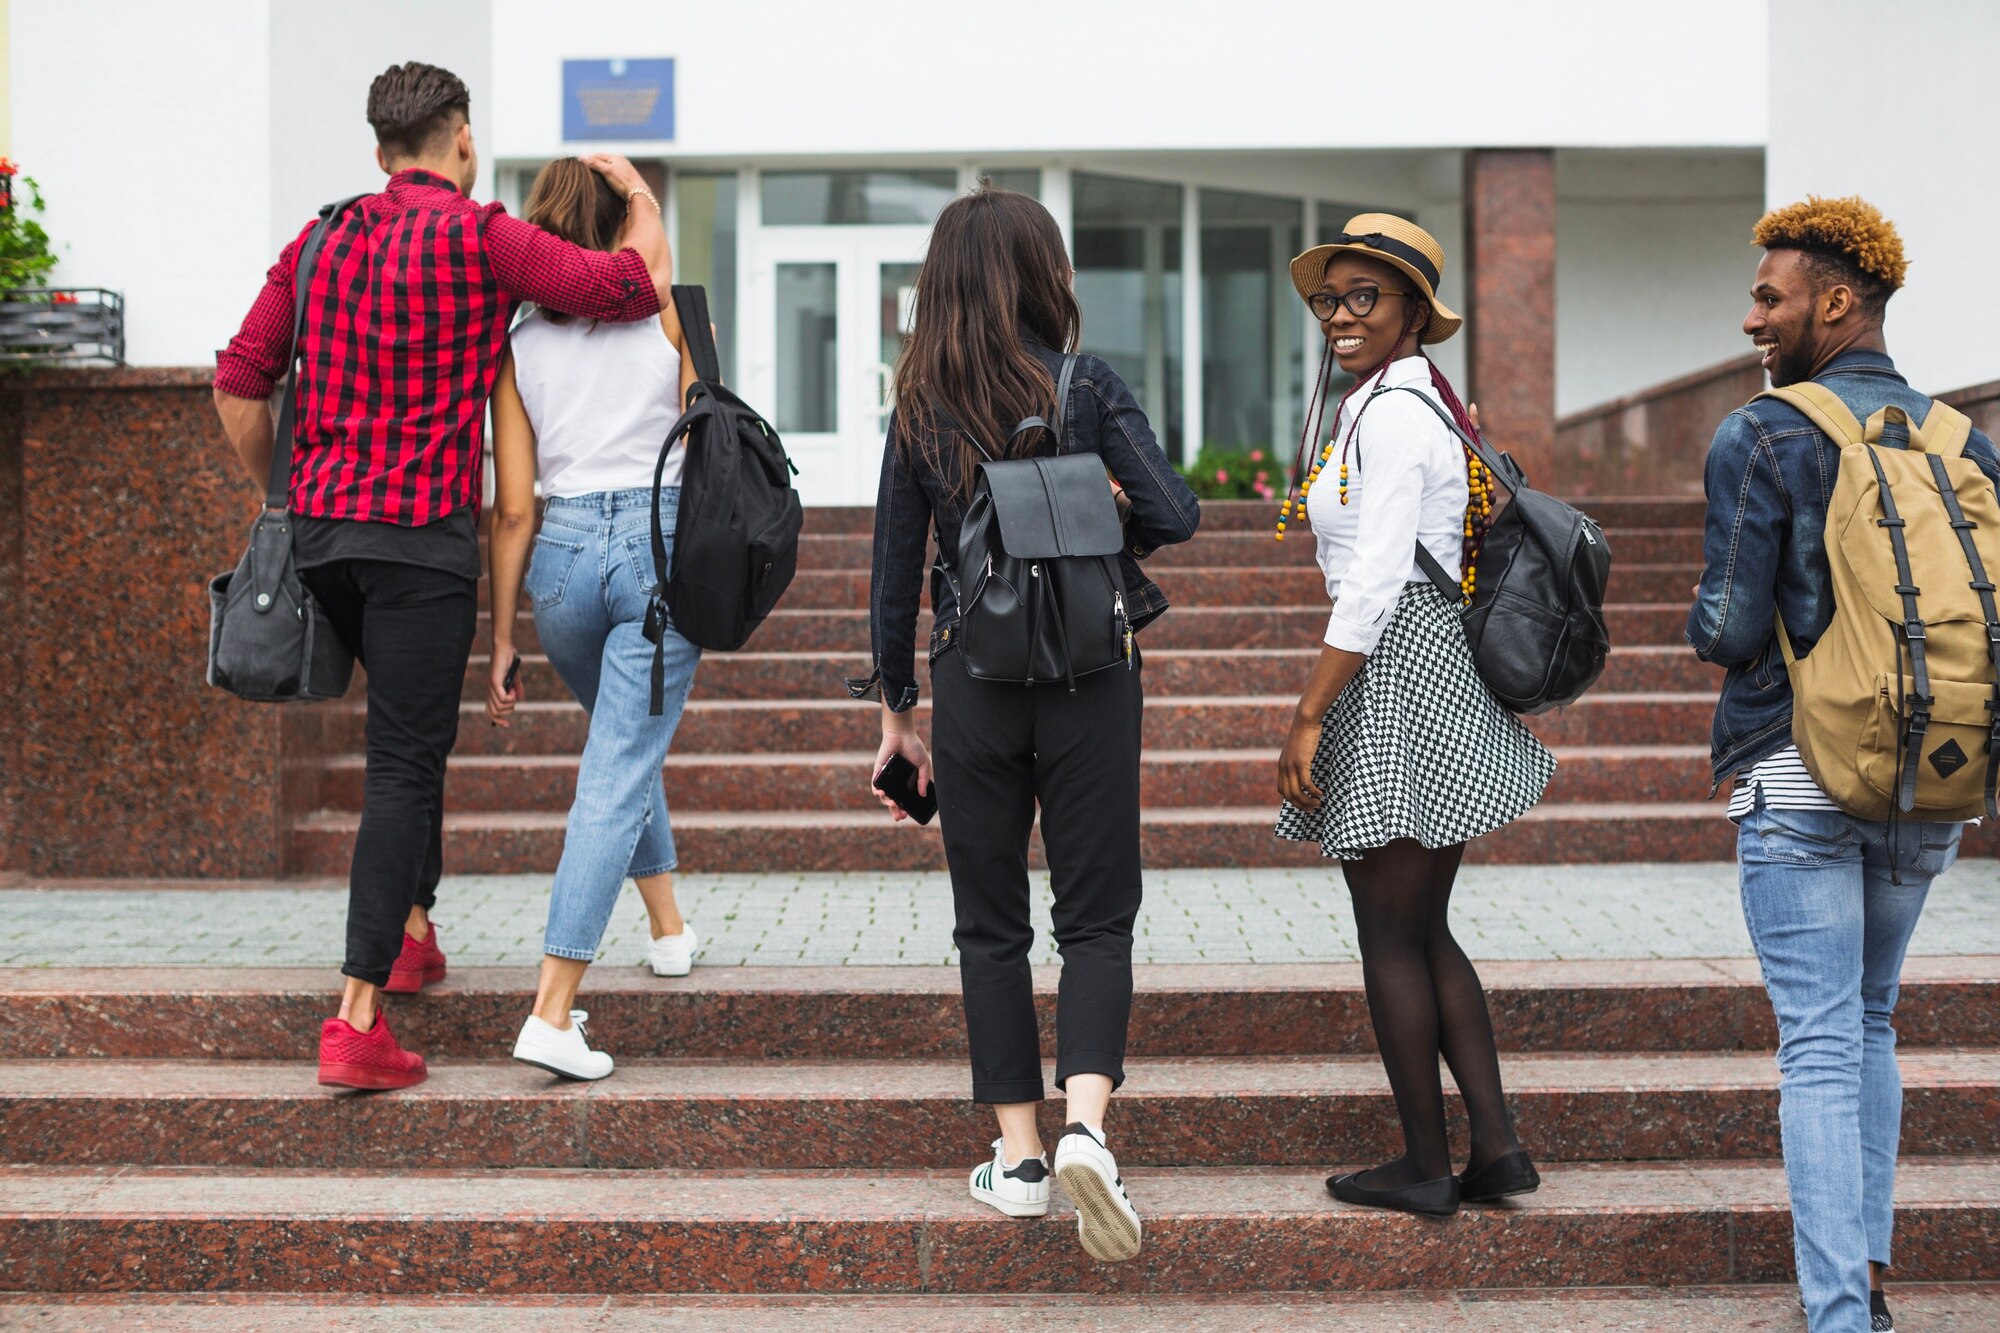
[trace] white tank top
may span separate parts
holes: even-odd
[[[516,384],[536,437],[539,477],[544,497],[572,497],[608,491],[651,488],[661,446],[679,418],[681,359],[656,316],[624,324],[579,319],[556,325],[535,309],[514,328],[511,337]],[[680,484],[685,445],[678,442],[666,462],[662,486]]]

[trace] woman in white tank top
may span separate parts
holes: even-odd
[[[614,1068],[610,1054],[590,1049],[574,1001],[627,875],[637,880],[653,932],[647,962],[658,975],[686,975],[699,942],[679,912],[671,883],[676,857],[665,801],[662,768],[699,660],[699,649],[668,627],[664,646],[667,676],[662,716],[650,716],[648,695],[653,648],[640,631],[653,578],[650,540],[655,466],[694,375],[671,307],[655,318],[613,325],[533,309],[515,326],[493,399],[497,499],[491,541],[493,636],[486,710],[494,726],[510,727],[525,691],[510,677],[518,603],[527,593],[547,660],[589,715],[589,728],[552,893],[536,1002],[515,1043],[514,1057],[570,1079],[602,1079]],[[562,159],[543,168],[528,199],[527,219],[586,248],[616,250],[627,206],[578,160]],[[684,445],[676,444],[661,476],[660,515],[671,553]],[[537,480],[544,502],[540,532],[534,531]],[[648,194],[631,207],[656,207]]]

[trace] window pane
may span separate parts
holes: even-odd
[[[673,185],[677,195],[678,233],[674,253],[676,282],[705,286],[712,320],[716,326],[718,357],[724,382],[735,382],[735,346],[737,330],[737,177],[733,174],[676,174]]]
[[[899,224],[929,225],[957,192],[957,173],[947,170],[864,170],[769,172],[763,174],[761,195],[764,225],[832,225]]]
[[[1176,185],[1078,173],[1073,178],[1073,219],[1075,290],[1083,315],[1082,349],[1104,358],[1129,385],[1170,457],[1182,457],[1182,188]]]
[[[837,324],[835,263],[781,264],[775,270],[776,308],[777,429],[782,433],[832,433],[837,418],[836,385]]]
[[[1203,446],[1232,451],[1264,450],[1269,461],[1296,443],[1303,408],[1302,327],[1299,302],[1289,279],[1289,260],[1302,249],[1303,203],[1298,200],[1206,189],[1201,193],[1201,316],[1203,324]]]
[[[1041,170],[1036,168],[1015,169],[1006,168],[979,171],[977,177],[989,182],[994,186],[1039,198],[1041,187]]]

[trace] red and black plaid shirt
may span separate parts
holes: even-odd
[[[502,204],[475,205],[442,176],[415,170],[394,174],[384,192],[363,199],[328,233],[311,278],[302,348],[290,508],[303,515],[419,526],[480,502],[484,411],[500,367],[511,318],[523,300],[582,317],[619,322],[654,316],[660,307],[647,267],[632,249],[609,254],[582,249],[506,214]],[[292,333],[296,260],[315,221],[284,249],[238,333],[218,356],[216,387],[241,398],[266,399],[282,384]]]

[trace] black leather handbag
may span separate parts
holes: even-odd
[[[1102,460],[1093,454],[1062,455],[1063,424],[1076,360],[1073,354],[1064,359],[1058,380],[1056,424],[1031,416],[1014,427],[1009,439],[1043,428],[1054,437],[1056,456],[995,460],[974,440],[985,461],[979,464],[954,566],[947,569],[960,609],[959,649],[969,674],[977,679],[1026,684],[1063,680],[1074,693],[1076,678],[1132,661],[1132,641],[1118,556],[1123,544],[1122,529]]]
[[[1609,634],[1602,610],[1612,557],[1599,524],[1574,507],[1532,488],[1511,456],[1466,433],[1432,398],[1405,385],[1376,392],[1408,391],[1432,409],[1462,443],[1491,470],[1510,496],[1487,535],[1478,560],[1479,576],[1474,596],[1461,610],[1462,621],[1479,675],[1499,703],[1517,714],[1534,714],[1575,701],[1600,677],[1608,657]],[[1415,556],[1432,581],[1454,606],[1464,602],[1459,586],[1419,540]]]
[[[216,576],[209,584],[211,618],[206,683],[253,702],[307,702],[342,698],[350,685],[354,659],[323,610],[302,583],[294,562],[293,524],[288,509],[294,442],[298,362],[311,276],[328,231],[362,195],[325,206],[296,264],[294,333],[282,403],[276,426],[265,504],[254,523],[247,550],[236,568]]]

